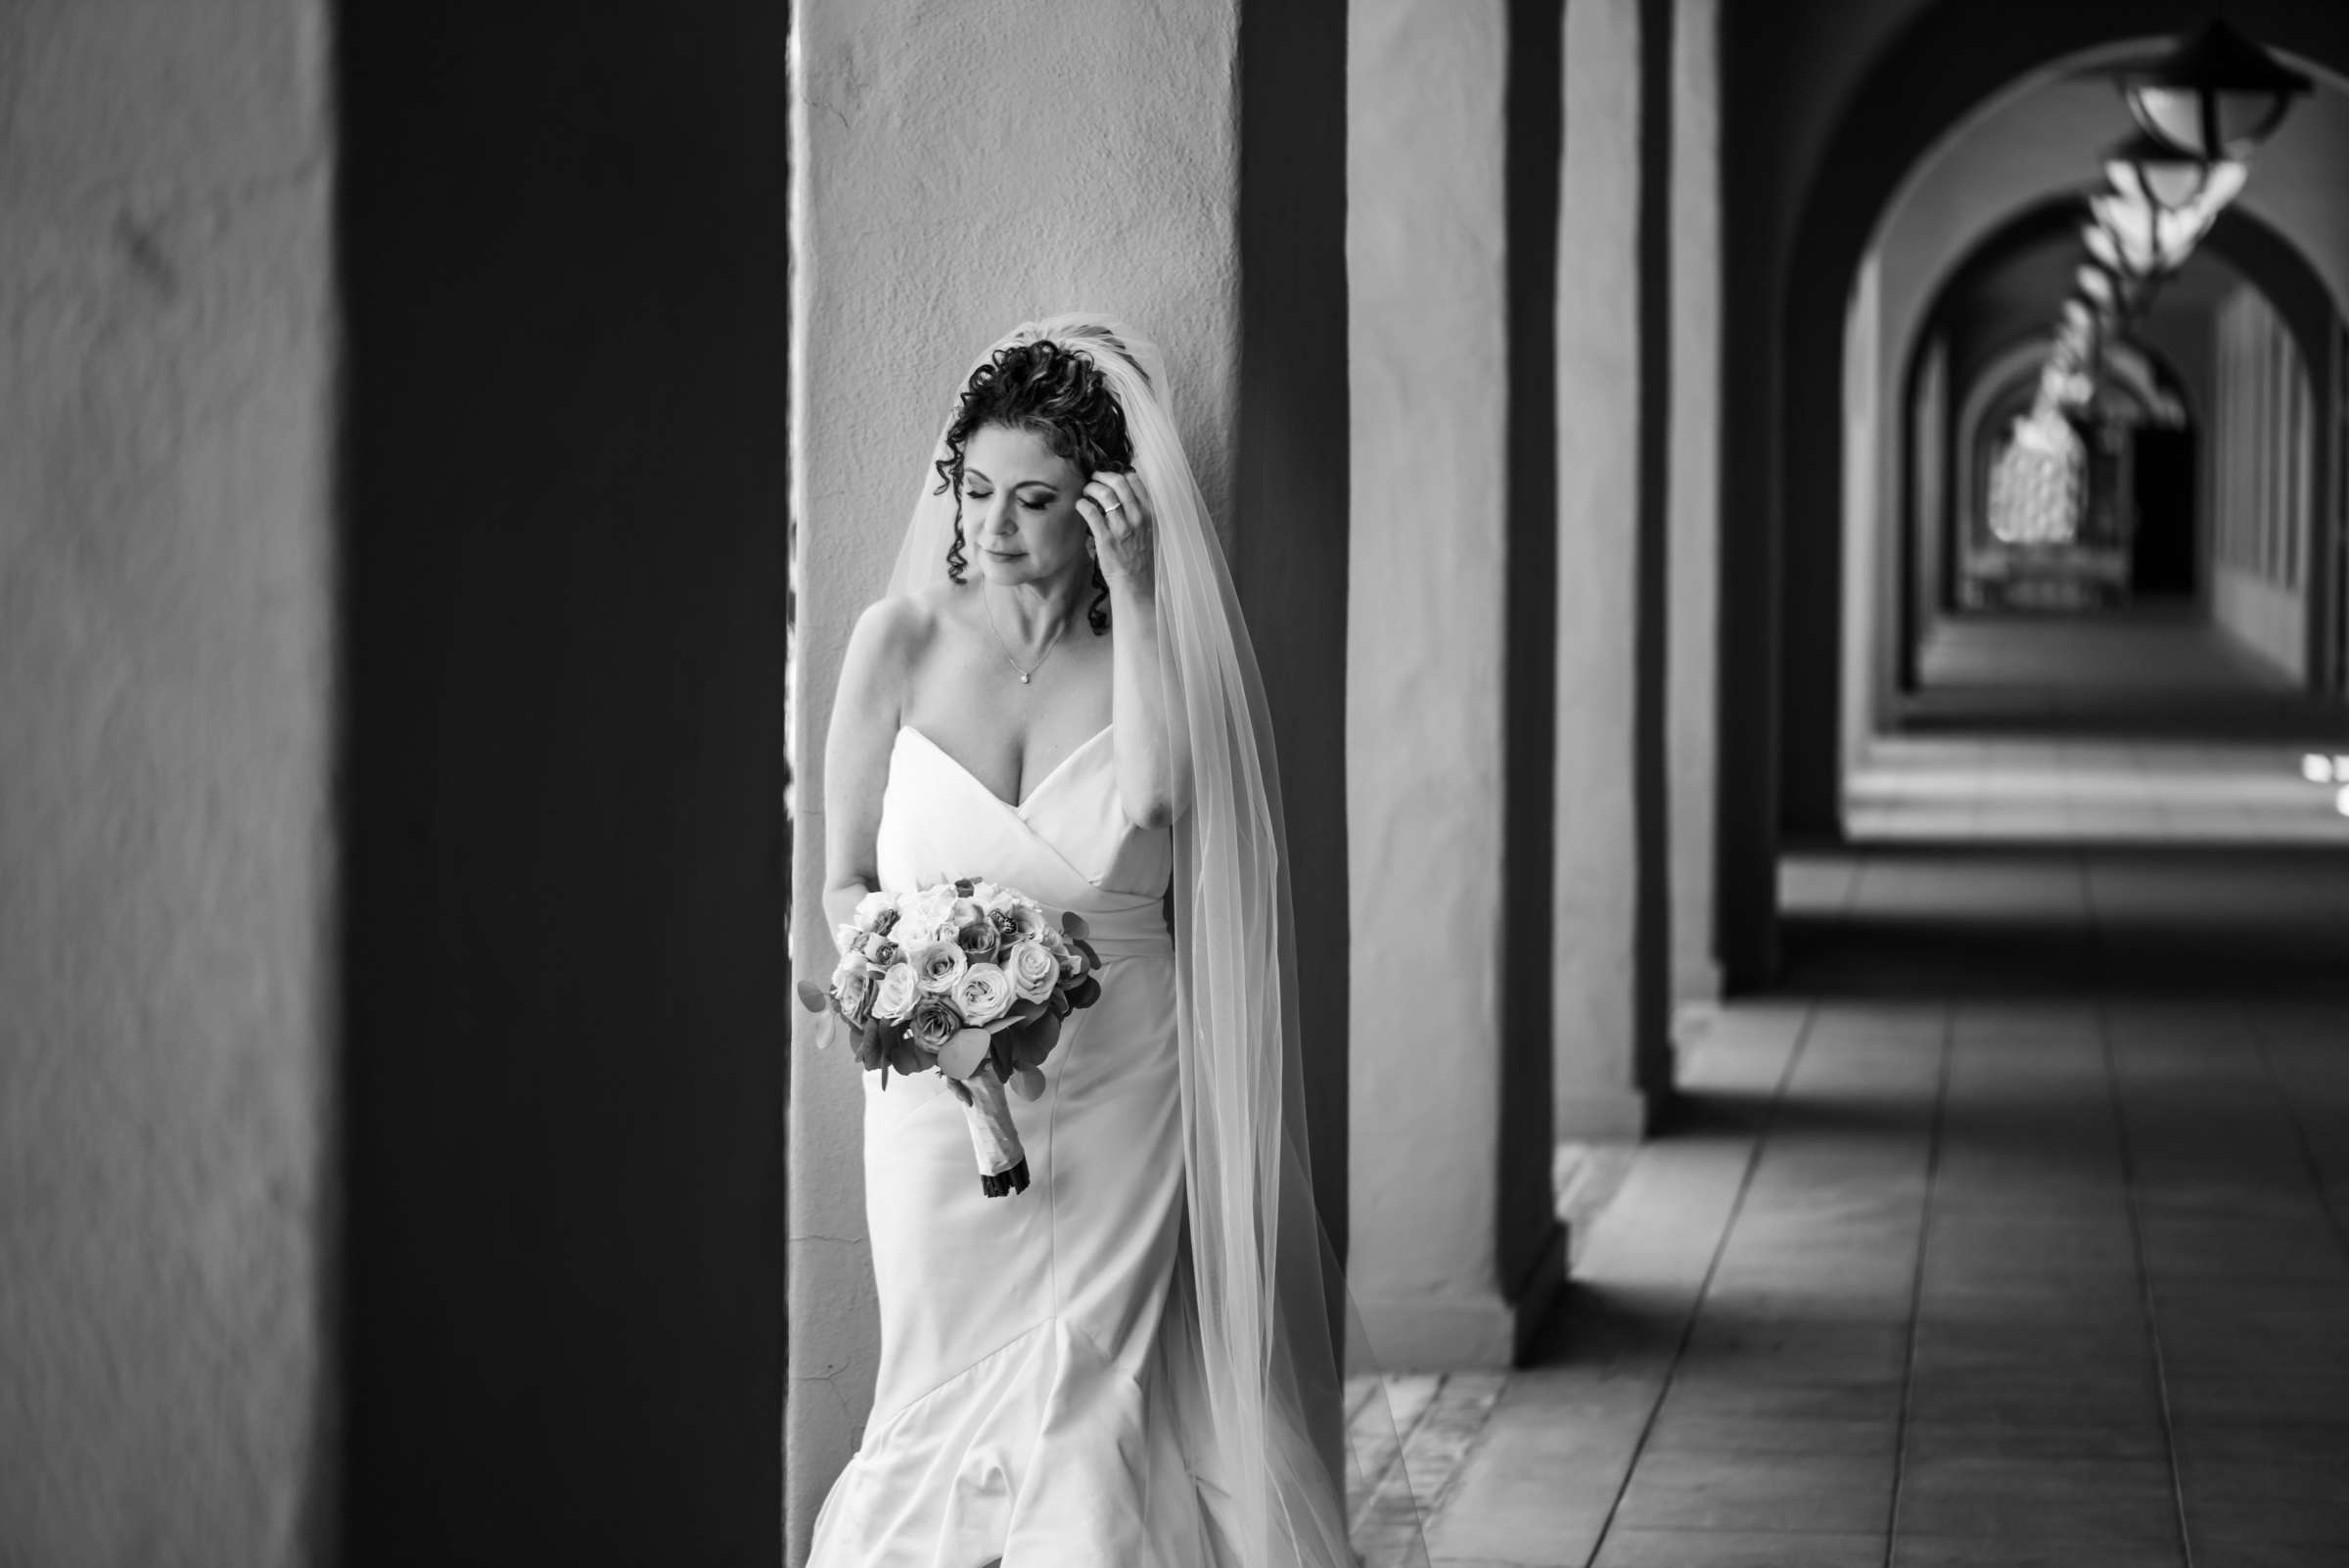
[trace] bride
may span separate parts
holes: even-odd
[[[1343,1299],[1316,1222],[1306,1173],[1277,777],[1263,690],[1221,555],[1170,417],[1156,352],[1115,322],[1072,315],[1018,328],[977,363],[959,392],[886,597],[859,620],[844,662],[826,752],[827,913],[839,925],[867,895],[982,876],[1084,918],[1103,962],[1101,999],[1071,1019],[1044,1067],[1045,1092],[1014,1107],[1033,1185],[1003,1199],[981,1194],[962,1108],[934,1076],[865,1081],[865,1176],[882,1347],[870,1425],[815,1523],[813,1568],[1348,1568],[1341,1396],[1330,1311]]]

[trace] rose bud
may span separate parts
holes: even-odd
[[[960,927],[955,934],[955,942],[969,962],[975,964],[992,959],[995,955],[998,944],[996,932],[989,920],[982,915]]]

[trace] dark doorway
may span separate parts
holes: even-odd
[[[2133,484],[2137,505],[2137,527],[2133,544],[2130,582],[2134,598],[2191,597],[2197,590],[2196,508],[2197,455],[2194,431],[2142,427],[2135,433]]]

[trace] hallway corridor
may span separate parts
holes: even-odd
[[[1575,1284],[1538,1363],[1505,1378],[1472,1443],[1429,1420],[1405,1442],[1416,1482],[1437,1494],[1428,1543],[1436,1564],[1675,1568],[2315,1568],[2349,1560],[2349,858],[2335,853],[1982,848],[1922,853],[1887,847],[1789,865],[1785,892],[1799,944],[1784,995],[1727,1006],[1682,1048],[1683,1105],[1576,1249]]]

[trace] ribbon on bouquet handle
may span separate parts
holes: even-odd
[[[1004,1084],[990,1071],[980,1071],[963,1084],[971,1097],[965,1101],[966,1118],[985,1194],[993,1198],[1024,1191],[1030,1186],[1030,1172],[1021,1138],[1013,1122]]]
[[[996,1069],[992,1036],[985,1029],[963,1030],[939,1052],[938,1067],[962,1098],[984,1194],[996,1198],[1027,1190],[1031,1179],[1023,1143],[1011,1114],[1005,1082]],[[1033,1068],[1019,1069],[1013,1077],[1024,1097],[1033,1100],[1041,1089],[1041,1075]]]

